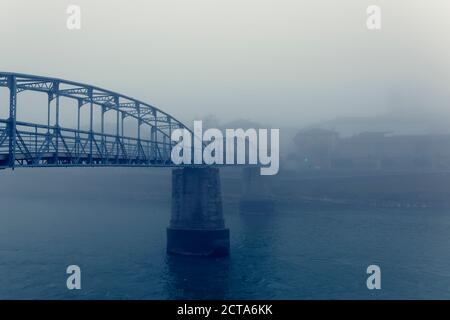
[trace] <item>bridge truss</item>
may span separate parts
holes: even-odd
[[[170,138],[172,130],[179,128],[189,129],[172,116],[151,105],[121,94],[93,86],[71,81],[39,76],[0,72],[0,87],[9,88],[9,100],[6,118],[0,118],[0,168],[66,166],[173,166],[169,156],[173,145]],[[47,122],[41,124],[17,120],[21,92],[26,91],[40,92],[47,95]],[[60,126],[60,109],[76,106],[76,127],[72,128]],[[115,133],[107,133],[105,129],[105,116],[108,112],[114,114]],[[136,135],[125,135],[124,120],[133,117]],[[89,118],[88,123],[82,125],[88,129],[82,129],[81,113],[83,108],[88,108]],[[100,116],[95,119],[94,108],[100,108]],[[76,102],[65,106],[66,98],[72,99]],[[100,129],[94,129],[94,124],[100,123]]]

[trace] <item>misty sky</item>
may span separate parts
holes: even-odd
[[[0,70],[51,76],[88,83],[120,92],[153,104],[185,122],[212,114],[225,121],[240,118],[276,125],[302,125],[341,116],[360,116],[381,114],[391,111],[442,111],[450,108],[450,0],[399,0],[393,1],[367,0],[272,0],[71,0],[0,0],[0,31],[1,37]],[[382,30],[369,32],[366,27],[366,7],[372,4],[380,5],[382,10]],[[79,32],[66,30],[67,4],[79,4],[82,10],[82,28]]]

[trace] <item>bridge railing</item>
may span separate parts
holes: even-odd
[[[80,130],[21,122],[16,121],[16,140],[15,161],[21,166],[35,166],[62,165],[66,166],[77,165],[112,165],[133,166],[166,165],[171,164],[170,155],[171,146],[170,142],[148,140],[131,137]],[[0,118],[0,166],[7,166],[9,160],[9,146],[8,121]]]

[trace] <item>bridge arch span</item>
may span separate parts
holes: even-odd
[[[8,118],[0,120],[0,168],[21,166],[36,167],[59,166],[171,166],[170,153],[172,147],[171,132],[175,129],[190,129],[171,115],[147,103],[122,94],[95,86],[63,79],[9,72],[0,72],[0,87],[9,88]],[[48,97],[47,112],[47,124],[17,121],[17,110],[20,106],[18,96],[25,91],[30,91],[46,93]],[[77,128],[65,128],[60,125],[61,96],[77,101]],[[116,112],[115,134],[105,133],[105,113],[112,110]],[[124,131],[124,121],[128,116],[136,120],[136,136],[125,136]],[[81,130],[81,108],[89,106],[88,130]],[[94,106],[101,108],[100,122],[101,126],[100,130],[94,130]],[[144,136],[142,126],[148,126],[148,134]],[[51,122],[52,108],[55,120]]]

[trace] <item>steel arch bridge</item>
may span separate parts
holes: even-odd
[[[174,166],[169,157],[173,144],[170,137],[172,130],[180,128],[191,130],[170,115],[151,105],[125,95],[94,86],[61,79],[39,76],[4,72],[0,72],[0,87],[9,88],[9,107],[6,111],[7,119],[0,118],[0,169],[19,167],[42,167],[117,166],[147,167],[152,166]],[[17,112],[19,108],[20,94],[26,91],[40,92],[47,95],[47,121],[43,124],[25,122],[17,120]],[[77,111],[76,128],[64,127],[60,125],[60,108],[75,107]],[[124,120],[129,117],[134,119],[136,135],[124,135]],[[114,133],[105,133],[105,113],[113,113],[115,128]],[[88,129],[81,130],[81,112],[83,108],[89,108]],[[100,130],[94,130],[94,109],[100,109],[100,117],[96,121],[100,121]],[[61,103],[69,99],[76,101],[70,106],[65,106]]]

